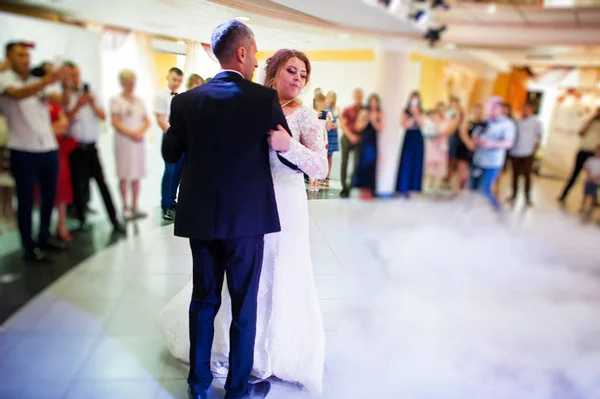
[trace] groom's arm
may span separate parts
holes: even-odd
[[[185,151],[185,133],[183,119],[184,115],[182,108],[181,100],[183,100],[183,96],[173,98],[171,105],[170,126],[163,138],[162,147],[162,154],[166,163],[177,163],[181,158]]]

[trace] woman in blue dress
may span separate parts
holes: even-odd
[[[421,192],[422,186],[424,159],[424,140],[421,131],[421,127],[424,122],[420,93],[416,91],[410,94],[409,100],[402,117],[401,125],[405,130],[405,134],[402,149],[396,191],[401,195],[409,199],[412,192]]]
[[[376,185],[377,142],[377,134],[382,130],[382,126],[383,117],[380,98],[377,94],[373,94],[368,98],[367,109],[361,110],[357,118],[357,130],[361,132],[358,150],[358,158],[353,185],[360,189],[360,193],[361,199],[369,200],[374,197]]]
[[[326,100],[327,105],[326,110],[331,114],[333,118],[332,120],[333,124],[331,129],[327,131],[328,145],[328,159],[329,169],[327,177],[323,183],[324,187],[329,187],[330,183],[330,176],[332,168],[333,160],[333,153],[339,151],[338,119],[339,121],[340,111],[337,105],[337,95],[335,91],[331,91],[327,93]]]

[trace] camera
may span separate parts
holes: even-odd
[[[35,77],[41,78],[45,76],[47,71],[46,70],[46,65],[49,63],[45,62],[30,70],[30,75],[34,76]]]

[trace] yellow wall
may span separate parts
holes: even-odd
[[[448,63],[447,61],[438,59],[430,58],[413,52],[410,57],[410,62],[417,62],[421,63],[421,75],[419,88],[422,96],[423,108],[427,109],[431,109],[440,101],[447,101],[447,98],[445,84],[445,74]]]
[[[154,52],[154,58],[156,66],[157,71],[158,87],[164,87],[166,84],[166,77],[170,68],[177,66],[177,56],[174,54]]]

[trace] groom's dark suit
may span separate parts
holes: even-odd
[[[280,226],[269,162],[269,148],[265,135],[279,124],[289,130],[275,91],[246,80],[234,72],[221,72],[207,84],[174,97],[171,107],[170,128],[163,141],[162,153],[166,162],[173,162],[186,155],[176,214],[175,235],[189,238],[193,256],[193,293],[190,308],[190,339],[191,343],[189,385],[196,390],[208,389],[212,381],[210,365],[214,329],[213,322],[221,303],[221,291],[225,273],[232,302],[233,321],[230,332],[230,364],[226,387],[228,398],[235,399],[247,394],[248,381],[253,364],[254,343],[256,334],[257,296],[263,257],[264,234],[280,231]]]

